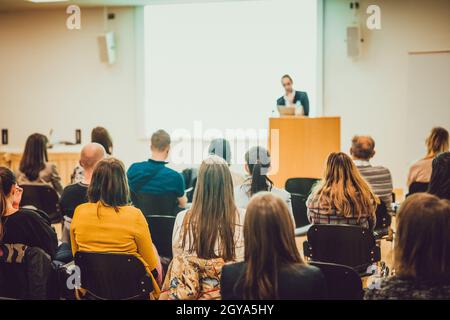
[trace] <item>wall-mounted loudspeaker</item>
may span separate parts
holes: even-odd
[[[359,26],[349,26],[351,27],[347,27],[346,37],[347,49],[347,56],[353,58],[359,57],[360,56],[361,48],[361,31]]]
[[[116,54],[115,37],[113,32],[109,32],[105,34],[98,37],[99,52],[100,56],[100,61],[106,63],[110,64],[114,64],[116,60]]]

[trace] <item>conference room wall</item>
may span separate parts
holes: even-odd
[[[398,1],[384,0],[359,1],[360,5],[359,13],[364,38],[361,57],[354,60],[346,56],[346,27],[352,24],[355,14],[349,7],[349,0],[326,0],[324,11],[324,115],[342,115],[342,147],[344,151],[349,151],[352,134],[371,134],[377,142],[377,154],[373,162],[389,167],[393,174],[395,188],[404,188],[409,165],[416,159],[412,159],[407,147],[412,144],[417,144],[416,157],[420,157],[425,151],[424,141],[426,137],[418,140],[411,141],[412,132],[407,132],[408,92],[408,51],[450,50],[450,2],[446,0],[423,1],[419,0],[402,0]],[[371,3],[381,7],[381,30],[370,31],[365,27],[366,9]],[[440,125],[450,129],[450,116],[436,118],[432,125]],[[426,132],[431,123],[420,122],[421,118],[415,120],[427,127]],[[409,119],[420,116],[412,114]],[[429,109],[428,104],[422,107]]]
[[[29,134],[36,132],[47,134],[53,129],[53,139],[75,141],[75,129],[82,129],[82,143],[89,142],[91,129],[99,124],[109,129],[114,141],[114,154],[128,165],[134,161],[148,157],[149,148],[147,141],[137,139],[135,127],[136,107],[136,76],[134,7],[108,9],[116,14],[114,20],[107,21],[107,30],[115,32],[117,48],[117,62],[113,66],[100,62],[97,37],[103,33],[105,25],[103,9],[81,9],[81,30],[67,30],[66,25],[67,14],[64,9],[0,13],[0,128],[8,128],[10,140],[9,146],[0,146],[0,151],[22,149],[26,138]]]

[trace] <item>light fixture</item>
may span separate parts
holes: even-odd
[[[70,0],[26,0],[33,3],[46,3],[61,2],[66,2]]]

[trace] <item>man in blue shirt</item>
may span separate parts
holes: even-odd
[[[151,136],[151,158],[147,161],[135,163],[130,167],[127,173],[130,188],[133,193],[146,193],[156,195],[174,194],[178,199],[178,207],[183,208],[186,206],[187,200],[185,193],[185,183],[181,174],[170,168],[166,167],[171,141],[170,136],[165,130],[158,130]]]

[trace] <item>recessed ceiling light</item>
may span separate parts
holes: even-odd
[[[70,0],[27,0],[27,1],[35,3],[44,3],[59,2],[66,2]]]

